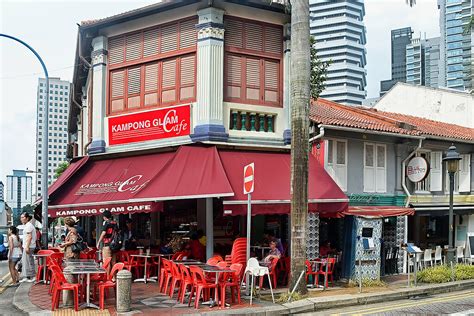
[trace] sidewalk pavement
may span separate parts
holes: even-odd
[[[435,294],[472,289],[474,285],[474,280],[459,281],[441,284],[423,285],[408,288],[406,276],[396,276],[389,279],[388,286],[381,288],[364,288],[362,293],[358,293],[358,288],[351,288],[335,286],[324,291],[320,289],[310,289],[307,298],[290,303],[278,304],[272,304],[269,291],[263,291],[262,299],[255,299],[251,307],[247,298],[243,298],[241,304],[232,304],[231,308],[222,309],[218,307],[211,308],[201,305],[197,310],[185,304],[181,304],[165,295],[158,293],[157,283],[132,283],[132,311],[123,315],[139,314],[144,315],[194,315],[198,314],[205,315],[288,315],[297,313],[317,311],[334,308],[397,300],[429,294]],[[17,308],[33,315],[118,315],[115,309],[115,295],[109,296],[106,301],[107,310],[102,311],[90,310],[83,310],[76,314],[72,309],[61,309],[54,313],[50,312],[51,304],[51,298],[48,293],[48,286],[40,284],[22,283],[16,291],[13,302]],[[278,289],[278,293],[284,293],[287,289]],[[24,299],[29,296],[29,300]]]

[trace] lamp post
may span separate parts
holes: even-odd
[[[449,229],[448,244],[449,248],[447,254],[446,262],[454,262],[454,255],[453,232],[454,231],[453,224],[453,202],[454,180],[454,174],[458,171],[459,165],[459,161],[461,158],[459,154],[456,150],[456,148],[453,143],[449,148],[447,153],[443,161],[446,162],[446,166],[449,176]]]
[[[42,166],[42,170],[41,174],[42,178],[41,192],[42,200],[42,243],[43,247],[48,248],[48,140],[48,129],[49,107],[49,77],[47,69],[45,64],[40,56],[32,47],[22,40],[17,38],[10,35],[0,33],[0,37],[8,38],[20,43],[26,47],[36,56],[40,63],[43,69],[45,77],[46,91],[46,100],[44,106],[44,117],[46,118],[44,121],[42,131],[43,137],[43,141],[41,149],[42,151],[42,156],[41,160]]]

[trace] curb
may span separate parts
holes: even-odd
[[[13,299],[13,304],[16,308],[29,314],[29,315],[33,315],[37,316],[42,315],[52,315],[52,312],[43,310],[32,304],[28,298],[30,289],[33,283],[21,283],[15,292]]]

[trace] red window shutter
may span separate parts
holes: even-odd
[[[120,70],[122,71],[117,71],[111,72],[110,78],[111,82],[110,84],[111,98],[111,112],[123,111],[124,107],[124,88],[125,70]]]
[[[279,101],[279,93],[278,95],[279,87],[279,81],[280,73],[279,71],[280,65],[278,61],[273,61],[265,60],[264,63],[265,79],[264,77],[265,87],[265,94],[264,96],[265,102],[275,103]]]
[[[176,101],[176,64],[177,59],[171,59],[163,62],[162,67],[162,93],[161,100],[162,98],[162,103],[166,103]]]
[[[243,96],[241,91],[242,87],[242,58],[231,54],[226,54],[226,84],[225,91],[226,97],[230,98],[239,99]]]
[[[134,68],[129,68],[128,71],[128,94],[127,107],[130,108],[135,108],[140,107],[140,102],[141,80],[141,67],[136,67]]]
[[[136,60],[142,57],[142,50],[141,33],[135,33],[137,34],[128,35],[126,38],[126,61],[129,61]]]
[[[110,65],[117,64],[124,62],[124,36],[115,38],[109,40],[109,46],[108,57],[109,63]]]
[[[145,66],[144,82],[144,106],[154,105],[158,104],[158,92],[157,94],[158,86],[158,63],[152,63],[154,64],[149,64]]]
[[[246,49],[257,51],[263,51],[263,29],[261,25],[252,23],[246,23],[245,26],[245,31]]]
[[[237,48],[243,48],[243,22],[234,20],[229,18],[226,22],[224,41],[226,46],[229,46]]]
[[[252,58],[246,58],[246,98],[250,100],[260,100],[260,76],[261,78],[260,69],[260,60]]]
[[[175,24],[171,24],[163,27],[161,29],[161,53],[164,53],[173,51],[177,50],[178,46],[178,25],[176,22]]]
[[[280,54],[282,53],[282,28],[279,27],[265,26],[265,44],[264,46],[265,52],[269,53]]]
[[[194,19],[190,20],[184,21],[180,23],[180,49],[187,48],[191,47],[196,45],[197,41],[197,34],[195,26],[197,23],[197,19]]]
[[[195,94],[195,55],[190,55],[181,58],[180,63],[180,98],[182,100],[193,98]]]
[[[155,28],[144,32],[144,39],[143,56],[146,57],[157,55],[159,52],[159,28]]]

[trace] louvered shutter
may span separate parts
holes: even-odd
[[[364,143],[364,177],[363,181],[364,185],[364,192],[375,192],[375,148],[374,144]]]
[[[375,184],[376,192],[381,193],[385,193],[386,191],[386,185],[387,181],[386,176],[386,147],[383,145],[376,145],[376,165],[375,180]]]
[[[167,103],[176,101],[176,59],[170,59],[172,60],[167,60],[163,62],[162,67],[162,103]]]
[[[122,36],[123,37],[114,38],[109,40],[108,49],[108,60],[110,65],[119,64],[124,62],[124,37]]]
[[[442,191],[442,161],[441,156],[442,158],[442,152],[431,152],[430,157],[430,175],[429,173],[430,181],[430,191]]]
[[[126,36],[126,61],[131,61],[139,59],[142,57],[142,48],[141,33],[135,33],[137,34],[133,34]]]
[[[149,64],[145,66],[144,85],[144,106],[156,105],[158,102],[158,63],[152,63],[154,64]]]
[[[111,112],[123,111],[124,107],[124,83],[125,73],[122,69],[122,71],[116,71],[112,72],[110,76],[111,84]]]
[[[279,62],[265,60],[264,63],[265,79],[264,77],[265,87],[265,94],[264,96],[265,102],[277,103],[279,100],[278,92],[279,80]]]
[[[259,51],[263,51],[263,29],[261,25],[252,23],[245,23],[245,39],[246,43],[245,48],[249,50]]]
[[[226,47],[227,46],[238,48],[243,48],[243,22],[230,19],[229,18],[226,22],[225,35],[224,39]]]
[[[174,51],[178,49],[178,25],[179,24],[175,23],[162,27],[161,30],[161,53],[164,53]]]
[[[265,39],[264,48],[265,52],[269,53],[280,54],[282,53],[282,28],[278,27],[266,26],[264,30],[265,32]]]
[[[190,20],[184,21],[180,23],[180,49],[187,48],[191,47],[196,45],[197,41],[197,34],[195,26],[197,22],[195,19]]]
[[[141,69],[140,67],[136,67],[134,68],[129,68],[128,71],[128,84],[127,88],[128,90],[128,94],[127,107],[130,108],[135,108],[140,107],[140,102],[141,80]]]
[[[195,93],[195,55],[189,55],[191,56],[182,57],[180,61],[180,100],[184,100],[189,99],[194,97]]]
[[[335,142],[336,148],[336,159],[334,167],[336,177],[336,181],[339,186],[341,190],[346,191],[347,189],[347,166],[346,147],[346,143],[341,141],[337,141]]]
[[[470,176],[471,171],[470,168],[470,155],[468,154],[462,154],[464,155],[460,155],[462,159],[460,160],[459,165],[459,192],[470,192],[471,181]]]
[[[246,58],[246,98],[249,100],[260,100],[260,60],[252,58]]]
[[[325,168],[328,173],[332,178],[335,182],[337,180],[336,179],[334,167],[334,141],[332,140],[326,140],[324,141],[325,155],[324,161],[325,163]]]
[[[235,98],[240,99],[242,95],[241,93],[242,85],[242,58],[231,54],[227,54],[226,57],[226,97],[231,98]]]
[[[143,50],[143,55],[144,57],[148,57],[156,55],[159,53],[159,39],[160,33],[159,28],[155,28],[150,30],[145,31],[143,35],[144,39]]]

